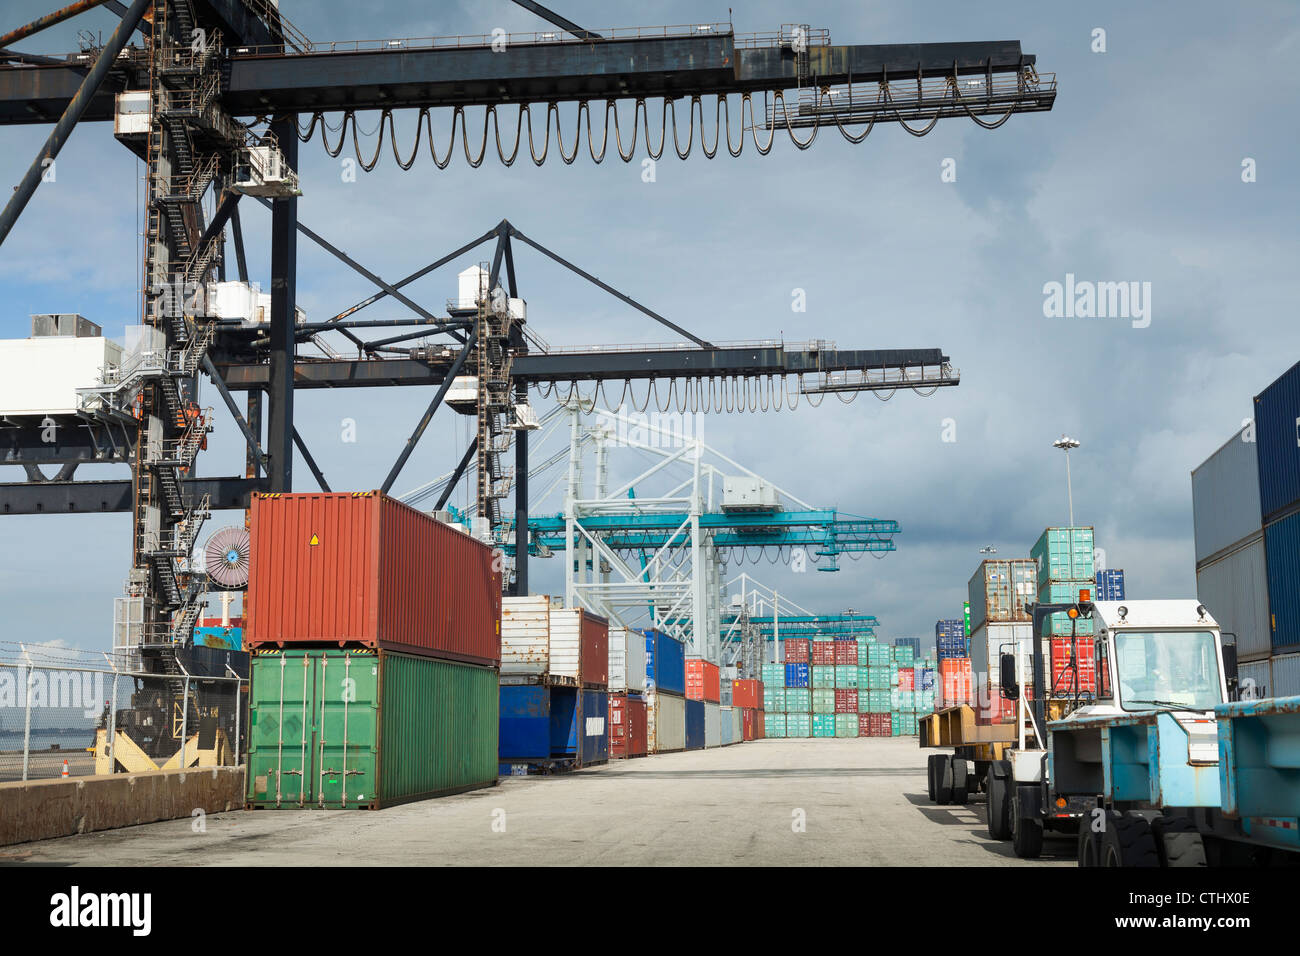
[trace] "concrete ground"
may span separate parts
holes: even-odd
[[[981,795],[966,807],[937,807],[926,796],[925,755],[913,738],[843,739],[764,740],[720,749],[625,760],[567,775],[503,778],[496,788],[374,811],[242,811],[209,816],[201,834],[189,818],[0,849],[0,863],[96,865],[495,865],[499,864],[636,865],[712,864],[735,865],[889,865],[956,866],[1074,865],[1074,840],[1048,837],[1041,860],[1028,863],[1016,859],[1009,844],[988,839]]]

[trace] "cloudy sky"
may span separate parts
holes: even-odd
[[[647,184],[638,163],[593,162],[435,167],[426,154],[404,174],[387,155],[375,172],[348,183],[317,141],[303,146],[301,219],[389,280],[408,274],[504,219],[685,327],[710,340],[822,338],[846,348],[940,347],[961,371],[961,386],[924,398],[903,392],[885,404],[872,396],[779,414],[712,416],[704,423],[710,444],[811,503],[901,522],[897,552],[822,575],[766,565],[748,570],[808,608],[863,608],[879,616],[884,636],[931,635],[936,618],[958,615],[982,546],[1024,557],[1043,527],[1067,522],[1065,461],[1050,443],[1064,431],[1083,443],[1072,458],[1076,520],[1093,525],[1111,566],[1125,568],[1133,597],[1185,597],[1195,589],[1189,473],[1249,416],[1252,397],[1300,357],[1293,288],[1300,192],[1295,165],[1300,10],[1288,0],[1233,6],[1210,2],[1049,5],[1027,2],[732,3],[738,32],[772,30],[797,16],[844,43],[1017,39],[1061,85],[1053,112],[1016,117],[992,133],[966,120],[945,121],[926,139],[886,126],[855,147],[827,130],[807,153],[782,142],[768,157],[663,159]],[[81,312],[116,336],[137,319],[139,164],[102,123],[78,129],[57,163],[57,182],[42,187],[0,252],[0,337],[26,337],[31,312]],[[127,516],[7,518],[0,521],[0,587],[6,639],[53,640],[104,648],[130,553]],[[412,390],[300,394],[298,425],[335,489],[377,488],[431,394]],[[426,36],[540,29],[537,19],[503,0],[437,4],[284,0],[286,13],[312,39]],[[531,326],[553,345],[666,341],[670,334],[528,251],[516,253]],[[1044,284],[1077,280],[1150,283],[1150,320],[1045,317]],[[300,243],[299,302],[313,317],[327,317],[368,295],[372,287],[305,242]],[[553,6],[590,28],[725,18],[728,11],[675,1],[645,6],[573,0]],[[466,419],[440,415],[396,485],[400,492],[451,469],[466,443]],[[49,129],[1,129],[0,180],[16,184]],[[110,30],[114,17],[101,11],[18,45],[48,54],[76,49],[76,29]],[[229,475],[243,466],[234,424],[220,417],[202,472]],[[269,213],[251,207],[243,213],[254,278],[267,282]],[[413,297],[437,312],[472,256],[409,288]],[[48,11],[53,0],[12,0],[4,5],[5,28]],[[536,570],[538,589],[559,588],[557,561]],[[370,318],[399,318],[401,307],[381,303]],[[806,290],[807,312],[792,312],[792,290]],[[640,459],[615,457],[614,472],[640,468]],[[356,443],[343,442],[343,419],[356,420]],[[1105,29],[1106,52],[1092,52],[1094,29]],[[408,144],[415,124],[399,115],[399,134]],[[945,160],[955,160],[956,182],[941,181]],[[1253,160],[1258,180],[1243,183],[1244,160]],[[84,469],[80,477],[112,477],[114,469]],[[300,460],[296,487],[314,487]],[[238,520],[224,513],[209,528]]]

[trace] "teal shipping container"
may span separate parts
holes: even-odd
[[[829,688],[833,689],[835,686],[835,665],[812,665],[811,671],[813,688]]]
[[[295,648],[254,652],[251,663],[246,803],[255,808],[377,809],[400,802],[494,786],[498,771],[499,681],[497,669],[377,650]]]
[[[765,687],[783,686],[785,682],[785,668],[784,664],[778,663],[766,663],[761,666],[761,679]]]
[[[764,683],[763,694],[764,710],[769,713],[783,713],[785,710],[785,689],[780,686],[769,686]]]
[[[859,694],[860,713],[862,706],[862,701],[866,699],[867,705],[866,713],[889,713],[891,709],[891,692],[890,688],[868,690],[864,695],[860,689]]]
[[[788,688],[784,689],[785,713],[800,713],[807,714],[811,713],[811,690],[807,688]]]
[[[873,690],[887,690],[891,687],[894,677],[894,672],[888,667],[877,667],[873,666],[868,669],[868,674],[866,688]]]
[[[833,738],[835,735],[836,717],[834,714],[814,714],[812,717],[812,737],[817,738]]]
[[[896,713],[892,715],[892,736],[915,736],[918,732],[918,723],[915,714],[908,714]]]
[[[865,662],[870,667],[887,667],[891,662],[892,658],[890,645],[879,643],[875,643],[866,646]],[[863,662],[864,658],[862,652],[863,648],[859,648],[859,664]]]
[[[813,688],[812,693],[812,713],[817,714],[835,714],[835,693],[833,688]]]
[[[788,713],[784,715],[785,721],[785,737],[790,738],[807,738],[811,736],[811,715],[807,713]]]
[[[1077,603],[1080,589],[1091,589],[1095,586],[1092,580],[1082,581],[1052,583],[1041,588],[1038,594],[1038,602],[1043,603]],[[1071,620],[1066,613],[1058,613],[1050,616],[1044,626],[1046,636],[1069,636],[1073,633],[1090,636],[1094,634],[1094,623],[1092,619]]]
[[[768,738],[784,738],[786,735],[786,718],[784,714],[768,712],[764,718],[764,736]]]
[[[855,665],[836,665],[835,670],[835,687],[845,689],[855,689],[859,686],[858,679],[859,666]]]
[[[1030,551],[1030,557],[1037,565],[1037,586],[1040,590],[1049,583],[1083,581],[1085,587],[1093,587],[1095,579],[1094,548],[1094,529],[1090,526],[1070,528],[1047,528]]]
[[[835,715],[835,727],[834,736],[842,738],[857,738],[859,735],[859,726],[858,715],[856,714],[839,714]]]
[[[891,649],[893,662],[902,667],[912,667],[915,660],[915,653],[914,648],[909,645],[894,645]]]

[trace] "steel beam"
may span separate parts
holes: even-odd
[[[272,212],[271,315],[270,329],[271,353],[268,371],[269,430],[268,439],[270,491],[278,493],[292,492],[293,431],[296,341],[295,335],[297,242],[298,234],[298,198],[274,200]],[[271,125],[289,168],[298,169],[298,140],[295,115],[276,119]]]
[[[601,39],[601,35],[585,29],[570,21],[534,0],[513,0],[517,5],[534,13],[551,23],[565,30],[577,38],[585,40],[589,39],[594,40]]]
[[[109,481],[51,481],[38,483],[14,483],[0,484],[0,515],[111,513],[130,513],[133,503],[131,480]],[[247,508],[252,494],[269,490],[265,479],[230,477],[191,479],[182,483],[189,501],[208,495],[213,510]]]
[[[471,442],[443,490],[433,510],[437,511],[442,510],[453,493],[456,486],[463,477],[470,463],[474,459],[477,449],[478,440],[476,436]]]
[[[295,427],[293,431],[293,440],[323,492],[329,493],[331,490],[322,472]]]
[[[23,26],[0,36],[0,49],[26,38],[56,24],[104,4],[106,0],[77,0],[79,1],[41,17]]]

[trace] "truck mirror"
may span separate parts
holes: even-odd
[[[1003,652],[1000,656],[1000,689],[1001,695],[1004,699],[1015,700],[1019,698],[1019,690],[1016,679],[1016,662],[1014,654]]]
[[[1224,644],[1221,649],[1225,675],[1225,680],[1228,690],[1229,699],[1235,699],[1235,693],[1238,683],[1238,669],[1235,644]]]

